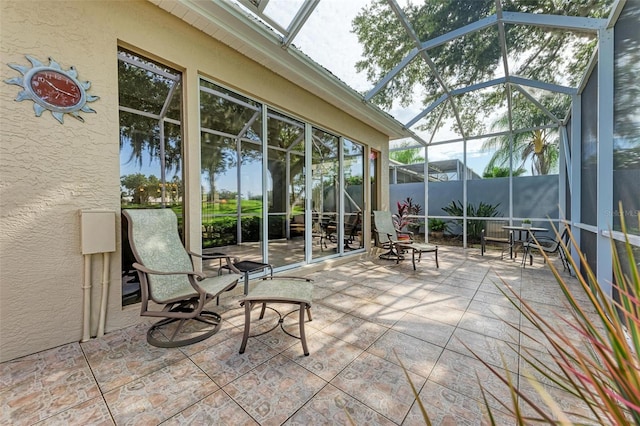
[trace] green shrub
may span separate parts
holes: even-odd
[[[477,207],[471,204],[467,204],[467,218],[474,217],[498,217],[502,216],[502,212],[498,211],[499,203],[496,205],[487,204],[481,201]],[[467,219],[467,236],[469,240],[475,241],[479,241],[482,229],[486,226],[484,220]],[[463,202],[453,200],[448,206],[441,208],[451,216],[463,217]],[[451,222],[456,225],[462,226],[464,220],[460,219],[455,219]],[[454,231],[448,223],[447,228],[450,233],[454,233]]]

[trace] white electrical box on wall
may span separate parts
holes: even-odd
[[[86,210],[80,210],[81,232],[81,250],[83,255],[111,252],[116,251],[116,217],[114,211]]]

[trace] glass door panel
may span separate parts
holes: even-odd
[[[120,164],[121,208],[171,208],[177,214],[179,232],[184,238],[183,201],[182,133],[180,120],[182,115],[181,90],[181,73],[170,68],[120,48],[118,54],[118,73],[120,144]],[[134,257],[128,242],[127,224],[123,215],[121,228],[122,254],[122,305],[139,303],[141,294],[137,273],[133,267]]]
[[[365,209],[364,178],[364,146],[345,139],[343,146],[344,190],[342,190],[344,210],[344,223],[343,227],[344,251],[358,249],[365,247],[362,236],[363,222],[363,213]]]
[[[262,199],[262,106],[258,103],[201,78],[200,86],[201,152],[202,222],[202,244],[204,253],[220,252],[246,260],[262,261],[261,233]],[[204,269],[217,269],[220,263],[215,262],[203,265]]]
[[[268,114],[268,150],[267,167],[268,209],[268,262],[275,267],[289,265],[304,262],[305,256],[305,249],[304,182],[304,124],[290,117],[269,109]]]
[[[338,193],[339,177],[339,137],[315,128],[312,132],[312,211],[314,237],[312,258],[315,259],[335,254],[339,251],[338,240],[338,220],[339,202],[341,198]]]
[[[239,225],[240,229],[241,242],[246,254],[242,256],[242,260],[250,260],[261,262],[263,258],[262,251],[262,228],[263,202],[262,179],[263,163],[262,146],[253,142],[241,142],[240,189],[240,221]]]

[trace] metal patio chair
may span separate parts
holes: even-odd
[[[510,258],[513,257],[513,247],[514,242],[513,237],[513,232],[508,230],[503,229],[503,226],[509,225],[507,221],[487,221],[481,232],[481,255],[483,256],[486,251],[487,242],[494,244],[500,244],[505,245],[501,253],[501,259],[504,258],[504,252],[508,247],[510,254]]]
[[[567,247],[569,247],[569,238],[568,227],[565,227],[559,239],[554,239],[550,237],[536,237],[535,241],[530,241],[523,243],[524,254],[521,265],[526,266],[526,260],[528,256],[530,265],[533,265],[533,250],[537,250],[544,253],[548,256],[557,253],[559,256],[563,265],[563,270],[568,270],[571,276],[571,268],[568,259],[568,254],[563,247],[562,242]],[[544,260],[546,264],[546,258]]]
[[[432,252],[435,254],[435,259],[436,267],[439,268],[438,255],[438,246],[424,243],[420,243],[413,240],[413,233],[397,230],[394,225],[392,218],[391,213],[387,211],[373,211],[374,217],[374,233],[376,246],[387,250],[389,250],[378,257],[382,259],[396,260],[396,263],[404,259],[403,253],[410,252],[414,271],[416,268],[416,262],[415,255],[418,254],[418,262],[420,262],[423,253]],[[401,239],[398,235],[406,235],[406,237]]]
[[[124,209],[123,213],[127,219],[129,242],[136,261],[133,266],[138,272],[142,292],[141,316],[163,317],[147,331],[147,342],[158,347],[177,347],[199,342],[213,335],[219,330],[222,319],[218,313],[204,310],[206,304],[215,299],[223,292],[231,290],[236,286],[241,275],[235,273],[209,277],[194,269],[194,260],[198,257],[205,259],[224,258],[229,266],[233,268],[232,259],[225,255],[203,256],[187,251],[180,240],[175,213],[169,209]],[[156,310],[150,301],[164,306]]]

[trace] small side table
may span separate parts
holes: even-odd
[[[247,295],[249,291],[249,275],[252,273],[267,269],[269,270],[269,274],[272,278],[273,274],[273,268],[271,264],[262,263],[253,261],[239,261],[241,262],[232,263],[234,267],[244,274],[244,295]],[[230,270],[229,266],[225,265],[220,267],[219,274],[224,269]]]

